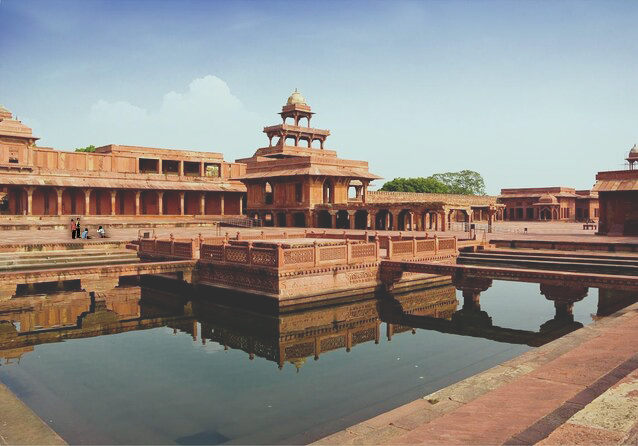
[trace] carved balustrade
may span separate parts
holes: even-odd
[[[199,239],[176,239],[172,238],[168,240],[162,240],[152,239],[154,240],[142,239],[139,240],[139,256],[159,257],[167,259],[182,260],[199,259]]]

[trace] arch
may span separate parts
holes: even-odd
[[[263,215],[262,221],[262,225],[265,226],[269,227],[273,227],[275,222],[274,221],[274,217],[272,213],[270,212],[265,212]]]
[[[200,215],[200,209],[201,197],[200,192],[186,191],[184,199],[184,215]]]
[[[355,229],[362,229],[364,230],[368,228],[368,211],[364,210],[357,210],[354,217],[355,219]]]
[[[276,226],[281,227],[286,227],[286,214],[282,212],[280,212],[276,214]]]
[[[340,210],[337,212],[336,225],[336,229],[349,229],[350,227],[349,215],[347,211],[345,210]]]
[[[310,140],[309,139],[304,137],[305,138],[299,138],[298,145],[298,147],[305,148],[310,148],[311,146]]]
[[[323,203],[326,204],[330,204],[334,203],[334,184],[331,179],[326,179],[323,184]]]
[[[549,208],[545,207],[541,209],[539,213],[539,219],[542,220],[551,220],[552,218],[552,213]]]
[[[316,139],[316,138],[311,141],[311,148],[320,149],[322,149],[322,143],[320,139]]]
[[[293,214],[293,221],[294,227],[303,228],[307,227],[306,226],[306,218],[305,213],[301,212],[297,212]]]
[[[22,215],[27,213],[27,192],[21,187],[12,187],[8,189],[8,214],[13,215]]]
[[[57,215],[57,192],[52,188],[36,188],[33,193],[32,198],[32,215]]]
[[[286,135],[284,144],[288,146],[295,146],[297,145],[297,141],[295,137],[293,136],[287,136]],[[290,142],[291,141],[293,142]]]
[[[284,124],[289,125],[295,125],[295,120],[294,116],[286,116],[284,119]]]
[[[559,210],[555,208],[553,209],[552,210],[552,219],[557,220],[559,219],[558,211]]]
[[[318,219],[317,226],[320,228],[332,228],[332,217],[330,213],[326,210],[321,210],[323,211],[319,211],[317,219]]]
[[[221,215],[221,194],[213,192],[208,192],[210,193],[206,193],[205,200],[205,215]]]
[[[159,201],[157,192],[153,190],[142,190],[140,196],[140,213],[144,215],[159,215]]]
[[[165,191],[163,195],[162,213],[166,215],[180,215],[180,194],[176,191]]]
[[[110,191],[105,189],[93,189],[90,194],[89,203],[89,210],[91,215],[111,215],[111,198]]]
[[[377,214],[375,218],[375,225],[376,229],[381,230],[390,230],[393,226],[393,216],[390,211],[386,209],[381,209]]]
[[[298,126],[307,127],[307,128],[310,127],[310,119],[306,116],[300,116],[298,119]],[[304,122],[305,119],[305,124]]]
[[[264,203],[268,205],[270,205],[274,203],[274,188],[272,184],[268,181],[264,184]]]
[[[63,190],[62,197],[62,214],[67,215],[81,215],[85,214],[85,199],[84,190],[77,188],[67,188]]]
[[[118,190],[116,194],[116,214],[121,215],[135,215],[135,192],[131,190]]]

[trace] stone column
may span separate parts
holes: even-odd
[[[369,225],[371,230],[375,230],[376,226],[376,218],[377,212],[372,210],[371,209],[368,213],[368,216],[370,224]]]
[[[286,227],[290,227],[288,228],[294,227],[294,217],[292,212],[286,212]]]
[[[63,189],[61,188],[56,188],[57,198],[57,215],[60,216],[62,215],[62,201]]]
[[[409,215],[408,220],[409,220],[410,228],[411,231],[415,231],[414,222],[414,212],[411,211],[407,214]]]
[[[135,194],[135,215],[138,216],[140,215],[140,199],[141,191],[136,191]]]
[[[185,193],[186,192],[182,191],[179,193],[180,197],[180,215],[185,215]]]
[[[222,216],[225,215],[225,196],[223,192],[222,192],[220,196],[220,213]]]
[[[85,204],[84,215],[88,216],[89,214],[90,216],[90,196],[92,189],[86,189],[84,190],[85,198]]]
[[[447,211],[442,211],[440,215],[441,219],[441,222],[440,231],[445,232],[447,229],[448,220],[447,217]]]
[[[205,215],[205,205],[206,193],[204,192],[200,192],[200,215]]]
[[[241,195],[240,194],[238,198],[239,200],[239,215],[242,215],[243,213],[243,196]]]
[[[33,193],[35,189],[34,187],[26,187],[25,189],[27,193],[27,215],[32,215],[32,203]]]
[[[331,228],[335,229],[337,224],[337,211],[331,210],[329,212],[331,216]]]
[[[117,190],[112,190],[111,193],[111,215],[116,215],[116,202]]]
[[[183,176],[184,174],[184,161],[179,161],[178,168],[178,172],[179,176]]]
[[[347,211],[348,215],[349,223],[349,228],[351,229],[355,229],[355,215],[356,211],[352,210],[349,210]]]
[[[163,215],[163,197],[164,191],[159,191],[157,192],[158,198],[158,215]]]

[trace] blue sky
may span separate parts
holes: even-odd
[[[261,128],[279,122],[278,112],[293,89],[298,87],[316,113],[313,125],[332,130],[326,145],[344,158],[368,160],[371,171],[385,178],[427,176],[439,172],[473,169],[483,174],[489,194],[510,187],[570,186],[582,189],[593,186],[596,171],[621,168],[626,153],[638,140],[638,41],[635,30],[638,17],[638,2],[632,1],[328,1],[65,0],[0,0],[0,101],[41,137],[40,145],[63,149],[113,143],[222,152],[227,160],[246,157],[268,142]]]

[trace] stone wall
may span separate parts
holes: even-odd
[[[418,193],[408,192],[368,191],[366,199],[367,203],[404,203],[427,202],[438,202],[447,204],[467,206],[484,206],[495,205],[497,201],[497,197],[493,196],[477,196],[467,195],[445,194]]]

